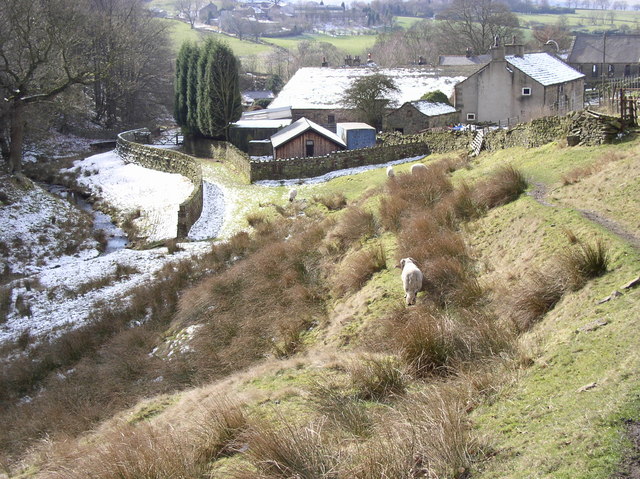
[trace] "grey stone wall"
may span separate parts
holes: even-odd
[[[268,179],[282,179],[305,178],[317,176],[336,170],[375,164],[379,164],[410,157],[430,154],[430,149],[426,143],[414,141],[390,146],[379,146],[354,150],[349,150],[337,152],[322,157],[304,158],[296,158],[261,161],[251,161],[251,181],[256,181]]]
[[[202,213],[203,203],[202,170],[195,158],[180,152],[141,144],[134,141],[135,129],[118,135],[116,151],[125,162],[164,172],[181,174],[189,179],[195,185],[192,194],[179,206],[177,236],[183,238],[187,236],[191,227],[198,219]]]
[[[189,136],[185,136],[185,148],[188,153],[201,158],[212,159],[224,163],[232,167],[244,182],[250,183],[251,179],[251,170],[249,156],[228,142],[197,137]]]

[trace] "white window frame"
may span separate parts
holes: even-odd
[[[532,92],[532,91],[531,87],[523,87],[522,90],[522,95],[525,96],[531,96]]]
[[[476,114],[474,113],[467,113],[467,121],[475,121],[476,119]]]

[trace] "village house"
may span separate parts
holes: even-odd
[[[297,158],[321,156],[337,151],[346,149],[346,143],[336,134],[305,118],[301,118],[282,130],[271,136],[271,141],[273,149],[273,159],[292,158]]]
[[[218,16],[218,7],[210,1],[208,4],[201,8],[198,12],[198,20],[203,23],[208,24],[215,18]]]
[[[541,116],[562,114],[583,108],[584,88],[584,75],[549,53],[525,53],[522,45],[513,45],[497,46],[491,47],[492,60],[468,78],[455,86],[454,105],[461,113],[461,120],[470,123],[485,123],[508,124],[528,121]]]
[[[567,60],[568,64],[585,75],[585,83],[591,83],[605,79],[635,76],[640,76],[640,35],[615,35],[607,34],[601,35],[577,34],[572,43]]]
[[[432,128],[450,126],[460,122],[458,110],[452,106],[445,103],[432,102],[424,100],[407,102],[399,108],[387,114],[384,119],[384,130],[397,131],[404,134],[414,134],[427,129]]]
[[[306,67],[298,70],[272,102],[268,108],[290,107],[293,121],[304,117],[334,132],[338,123],[358,121],[356,112],[345,108],[342,103],[344,93],[358,78],[375,73],[380,73],[391,77],[399,90],[390,95],[391,104],[399,105],[419,99],[426,93],[439,90],[449,96],[453,91],[454,85],[467,77],[453,73],[445,74],[443,70],[426,67],[404,68],[392,68],[358,67],[348,68]]]

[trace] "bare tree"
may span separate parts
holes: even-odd
[[[22,154],[26,122],[25,112],[29,106],[48,101],[78,83],[88,83],[92,78],[92,68],[84,53],[84,48],[87,20],[83,2],[68,0],[1,0],[0,5],[0,90],[4,105],[0,112],[2,145],[3,155],[8,162],[10,172],[18,174],[21,170]]]
[[[486,53],[496,37],[509,38],[517,33],[517,29],[519,25],[518,19],[509,9],[506,5],[494,0],[453,0],[449,8],[443,12],[438,23],[439,41],[442,52],[453,53],[463,53],[469,48],[476,54]]]
[[[190,25],[191,29],[193,29],[196,21],[198,18],[198,13],[203,4],[202,0],[177,0],[175,4],[177,10],[180,16],[188,21]]]

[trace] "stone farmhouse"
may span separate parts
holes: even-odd
[[[300,158],[322,156],[337,151],[346,149],[346,143],[336,134],[305,118],[301,118],[278,132],[271,136],[271,141],[273,148],[273,159],[292,158]]]
[[[290,107],[293,121],[304,117],[334,132],[337,123],[358,121],[355,112],[344,108],[342,101],[343,94],[358,78],[375,73],[385,74],[393,79],[400,90],[391,95],[392,102],[396,105],[418,100],[426,93],[439,90],[450,97],[456,83],[464,80],[466,76],[447,74],[443,70],[425,67],[387,69],[370,67],[337,68],[317,67],[307,67],[298,70],[272,102],[268,108]]]
[[[445,103],[439,103],[422,100],[420,101],[406,102],[399,108],[387,114],[384,120],[384,129],[387,130],[397,131],[404,134],[414,134],[427,129],[432,128],[450,126],[459,123],[459,113],[457,109],[452,106]]]
[[[469,123],[495,123],[503,125],[512,123],[525,122],[542,116],[562,114],[583,108],[584,90],[584,75],[550,53],[525,53],[522,45],[511,44],[502,46],[496,45],[490,50],[492,56],[491,61],[466,79],[455,86],[454,105],[461,113],[461,121]]]
[[[611,78],[635,77],[640,76],[640,35],[612,35],[608,34],[600,35],[577,34],[572,43],[567,60],[568,64],[586,76],[585,83],[591,83]]]

